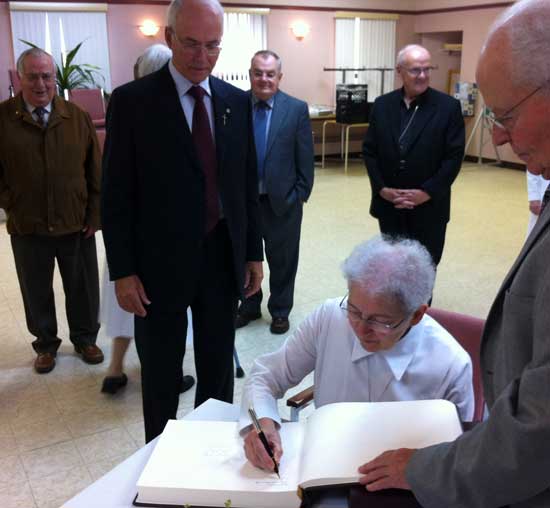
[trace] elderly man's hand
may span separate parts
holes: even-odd
[[[379,191],[379,195],[384,199],[389,202],[394,203],[396,199],[398,199],[399,198],[401,194],[399,189],[390,188],[388,187],[384,187]]]
[[[539,200],[531,200],[533,201],[529,201],[529,208],[530,212],[537,216],[540,215],[541,209],[541,201]]]
[[[84,237],[85,239],[89,239],[91,237],[96,233],[98,229],[87,225],[83,228],[82,232],[84,233]]]
[[[263,267],[261,261],[251,261],[246,263],[245,274],[245,282],[244,286],[245,290],[245,297],[247,298],[259,291],[263,277]]]
[[[244,442],[244,448],[247,459],[255,466],[270,471],[274,471],[274,465],[272,460],[266,451],[256,431],[252,428],[245,437]],[[263,431],[272,450],[277,464],[279,464],[283,453],[280,436],[275,423],[271,418],[260,418],[259,421]]]
[[[145,317],[147,313],[144,306],[151,303],[146,294],[143,286],[138,276],[132,275],[115,280],[115,291],[118,303],[121,308],[126,311],[137,315],[141,317]]]
[[[398,190],[399,196],[394,202],[395,208],[400,209],[412,209],[421,204],[425,203],[431,199],[430,195],[424,191],[419,189],[404,189],[402,190]]]
[[[392,488],[406,489],[410,491],[410,486],[407,481],[405,475],[405,471],[411,457],[416,450],[414,449],[401,448],[397,450],[386,451],[371,461],[359,467],[358,472],[364,475],[359,478],[361,485],[365,485],[367,490],[374,491]]]

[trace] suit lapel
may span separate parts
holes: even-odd
[[[159,91],[156,95],[159,102],[159,107],[164,113],[164,121],[166,122],[167,132],[173,132],[178,141],[176,146],[180,147],[184,153],[193,154],[193,160],[196,166],[200,169],[200,165],[196,156],[189,126],[183,110],[176,86],[168,68],[168,63],[159,72]]]
[[[503,282],[499,292],[506,290],[520,265],[535,243],[538,238],[550,225],[550,206],[545,208],[543,213],[536,222],[535,226],[526,240],[516,260],[509,271]]]
[[[269,128],[266,151],[266,159],[271,149],[285,118],[286,107],[287,97],[282,92],[278,92],[275,96],[274,104]]]
[[[390,111],[391,118],[392,132],[393,140],[397,148],[399,144],[400,129],[401,119],[401,113],[400,111],[402,95],[400,90],[396,90],[392,99]]]
[[[411,150],[419,136],[427,124],[434,115],[436,111],[436,105],[430,100],[428,95],[427,100],[423,101],[419,104],[414,117],[409,127],[410,135],[410,141],[408,144],[408,148],[407,152]]]
[[[487,338],[485,331],[490,328],[490,323],[496,318],[500,317],[501,302],[513,279],[517,271],[527,255],[535,244],[539,236],[550,227],[550,205],[544,211],[537,221],[533,229],[524,244],[514,263],[507,274],[500,287],[490,309],[484,329],[481,346],[482,350],[486,344]]]
[[[227,101],[224,88],[221,86],[221,82],[215,78],[210,77],[210,85],[212,92],[213,108],[215,132],[215,138],[218,172],[224,167],[223,161],[225,156],[225,146],[227,130],[231,125],[231,108]]]

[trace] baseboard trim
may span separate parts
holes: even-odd
[[[518,170],[525,171],[526,167],[524,163],[520,163],[508,161],[503,161],[498,165],[501,167]],[[466,155],[463,161],[469,162],[478,163],[479,160],[477,156]],[[482,157],[482,164],[498,164],[496,159],[492,158],[488,158]]]

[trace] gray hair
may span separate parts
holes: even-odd
[[[155,44],[148,47],[138,59],[136,63],[137,66],[136,77],[140,78],[159,70],[161,68],[169,61],[172,56],[172,51],[165,44]]]
[[[272,57],[276,60],[279,74],[282,70],[282,61],[279,55],[273,51],[269,50],[258,50],[253,56],[251,60],[251,67],[252,69],[253,62],[256,57],[259,57],[265,60],[270,57]]]
[[[496,32],[502,31],[508,39],[510,56],[509,76],[513,83],[520,86],[533,87],[544,85],[550,85],[550,30],[548,24],[550,17],[550,2],[546,0],[521,0],[506,10],[495,22],[491,28],[486,42],[483,48],[483,52],[491,38]]]
[[[406,313],[413,313],[423,304],[427,304],[431,297],[433,290],[435,278],[435,267],[428,250],[416,240],[383,236],[376,236],[368,241],[356,246],[350,255],[342,264],[342,271],[349,285],[356,284],[372,294],[385,296],[396,302]]]
[[[407,53],[408,53],[413,50],[421,50],[426,51],[429,55],[429,51],[424,47],[420,45],[414,44],[409,44],[404,47],[397,53],[396,62],[396,67],[400,67],[404,65]]]
[[[170,29],[175,30],[175,27],[178,13],[183,9],[188,1],[184,0],[172,0],[168,8],[167,15],[167,25]],[[223,19],[223,7],[218,0],[197,0],[203,4],[212,6],[219,14]]]
[[[52,55],[43,50],[39,48],[35,48],[33,47],[22,52],[19,56],[16,63],[16,68],[18,73],[20,77],[24,74],[24,61],[28,56],[37,57],[46,56],[51,59],[54,72],[55,72],[55,63],[53,59]]]

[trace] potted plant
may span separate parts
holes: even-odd
[[[66,56],[61,55],[61,66],[56,61],[56,76],[57,84],[60,90],[71,90],[77,88],[103,88],[98,82],[98,78],[104,79],[102,75],[98,72],[100,68],[90,64],[80,64],[72,63],[75,57],[84,41],[83,41],[67,52]],[[20,41],[34,48],[41,49],[34,44],[21,38]]]

